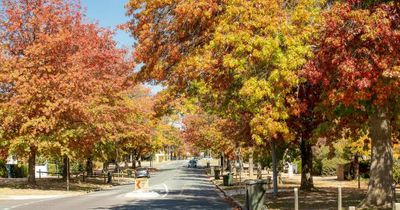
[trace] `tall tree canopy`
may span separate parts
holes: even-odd
[[[292,114],[310,112],[292,111],[300,108],[295,91],[302,82],[297,73],[312,54],[311,40],[317,33],[316,26],[320,21],[320,12],[324,1],[312,0],[289,1],[271,0],[257,0],[251,1],[229,0],[174,1],[164,0],[157,1],[133,0],[128,3],[128,13],[132,15],[131,28],[133,36],[138,39],[135,54],[137,61],[145,64],[139,73],[143,79],[164,84],[179,97],[183,95],[197,97],[205,110],[210,110],[218,115],[241,122],[246,122],[253,132],[243,140],[252,144],[278,140],[293,140],[293,133],[286,122]],[[312,175],[310,170],[308,176]]]
[[[337,113],[343,119],[356,112],[358,116],[363,116],[363,122],[368,122],[372,148],[372,156],[370,180],[365,204],[377,207],[390,206],[392,201],[391,185],[393,181],[392,174],[393,159],[391,138],[393,129],[396,129],[395,118],[399,115],[400,67],[400,8],[397,1],[350,1],[335,4],[331,10],[324,15],[326,19],[323,29],[323,35],[318,43],[315,58],[306,66],[305,73],[309,80],[316,84],[321,84],[325,98],[324,105]]]
[[[117,97],[117,93],[131,85],[130,79],[133,67],[132,62],[126,60],[126,50],[118,49],[112,38],[112,32],[85,21],[81,11],[80,4],[74,1],[56,0],[3,0],[0,15],[0,49],[1,117],[1,126],[4,131],[4,138],[10,142],[10,147],[13,152],[22,156],[29,151],[29,181],[34,183],[34,175],[35,155],[42,145],[52,145],[59,149],[62,154],[69,154],[68,148],[91,144],[84,136],[85,130],[92,119],[90,112],[90,106],[94,101],[98,104],[105,104]]]

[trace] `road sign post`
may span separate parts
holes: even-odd
[[[148,178],[136,178],[135,181],[134,186],[134,190],[143,190],[148,189],[149,185]]]

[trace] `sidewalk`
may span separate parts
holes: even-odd
[[[359,190],[357,185],[358,185],[356,180],[346,181],[340,181],[336,180],[336,177],[324,177],[314,176],[313,178],[316,189],[309,192],[298,190],[299,202],[300,209],[312,209],[319,210],[323,204],[324,209],[337,209],[337,198],[338,186],[342,187],[343,208],[346,208],[350,206],[356,206],[364,199],[367,188],[368,180],[361,180],[361,187]],[[282,173],[282,182],[278,182],[279,192],[277,197],[273,197],[272,185],[266,191],[266,201],[265,205],[267,205],[269,209],[293,209],[294,205],[294,188],[300,188],[301,174],[296,174],[291,177],[288,176],[288,174]],[[246,194],[244,181],[250,178],[247,176],[242,176],[242,185],[239,185],[239,180],[234,177],[233,186],[223,186],[222,176],[220,180],[216,180],[209,175],[210,181],[214,183],[219,190],[225,195],[227,199],[235,203],[241,208],[245,205],[245,194]]]
[[[86,194],[86,192],[80,191],[69,191],[49,190],[27,189],[19,189],[5,188],[1,188],[0,193],[0,200],[30,200],[41,199],[54,198],[65,197],[81,195]]]

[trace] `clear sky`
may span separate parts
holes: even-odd
[[[113,29],[120,24],[126,23],[130,19],[125,16],[125,9],[124,7],[128,0],[81,0],[83,6],[86,10],[87,18],[91,21],[98,22],[101,26],[106,27]],[[114,38],[118,42],[120,46],[132,47],[134,43],[134,38],[130,37],[129,33],[123,31],[119,31]],[[148,86],[152,89],[153,94],[156,93],[162,89],[160,86]]]
[[[97,21],[101,26],[111,28],[115,28],[117,25],[125,23],[128,21],[128,17],[125,16],[125,10],[124,6],[129,0],[82,0],[82,5],[87,11],[87,17],[92,21]],[[116,34],[115,39],[120,45],[125,46],[132,46],[134,42],[134,38],[130,37],[128,33],[120,31]]]

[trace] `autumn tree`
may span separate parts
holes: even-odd
[[[85,23],[79,3],[73,1],[55,0],[45,0],[41,1],[29,0],[3,0],[0,15],[0,28],[1,58],[0,66],[1,92],[1,107],[2,115],[1,126],[4,131],[4,138],[10,142],[10,150],[20,156],[29,155],[29,183],[35,183],[34,169],[36,153],[43,147],[51,146],[58,149],[60,155],[67,155],[80,154],[76,149],[91,145],[94,139],[85,138],[87,129],[92,120],[88,109],[94,101],[104,104],[115,97],[116,93],[130,85],[128,78],[132,73],[132,64],[125,59],[126,51],[118,49],[112,38],[112,32],[99,27],[95,24]]]
[[[184,142],[188,144],[193,148],[199,151],[202,150],[211,150],[215,154],[223,153],[223,157],[233,157],[236,148],[236,144],[237,140],[231,137],[233,135],[227,135],[232,126],[228,121],[215,116],[204,114],[200,114],[186,115],[183,121],[184,128],[183,133]]]
[[[134,37],[138,39],[135,54],[137,61],[145,64],[139,74],[144,79],[165,84],[179,97],[186,94],[197,97],[202,107],[226,118],[246,123],[252,132],[243,139],[249,145],[260,143],[295,139],[292,131],[287,122],[293,112],[299,101],[296,97],[296,90],[303,81],[299,78],[298,72],[312,54],[312,38],[318,34],[315,27],[320,21],[320,13],[323,1],[308,0],[296,1],[241,1],[237,0],[191,1],[148,1],[131,0],[128,5],[128,13],[132,15],[131,30]],[[307,152],[307,164],[313,153]],[[310,175],[311,166],[303,168],[308,170],[305,174]],[[303,129],[311,134],[312,128]],[[305,189],[312,187],[312,183],[306,185]],[[307,144],[307,149],[311,148],[311,144]]]
[[[335,111],[344,120],[347,115],[357,112],[364,117],[362,122],[368,123],[372,149],[370,180],[367,195],[363,204],[377,208],[390,206],[393,198],[391,188],[393,181],[392,173],[393,157],[391,136],[397,125],[393,121],[399,114],[398,110],[400,85],[400,42],[400,17],[400,8],[397,1],[350,1],[335,4],[330,11],[325,14],[325,23],[323,29],[323,35],[317,45],[317,51],[315,57],[307,66],[305,73],[314,84],[321,84],[325,98],[324,107],[330,107],[328,111]]]
[[[125,97],[124,103],[126,108],[124,116],[120,119],[122,128],[119,132],[117,141],[118,149],[122,150],[125,154],[129,154],[133,156],[135,163],[142,157],[154,153],[160,146],[156,140],[157,136],[157,120],[154,115],[155,115],[153,107],[154,103],[153,96],[150,95],[150,90],[140,85],[139,85]]]

